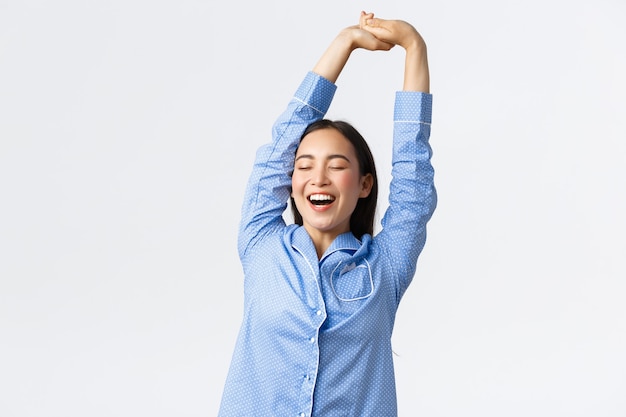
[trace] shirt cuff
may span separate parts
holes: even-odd
[[[311,71],[309,71],[297,90],[294,97],[320,112],[321,114],[325,114],[330,106],[337,87],[336,85],[323,77]]]
[[[431,123],[432,107],[432,94],[412,91],[397,91],[394,112],[394,121],[415,122]]]

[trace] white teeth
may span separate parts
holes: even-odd
[[[334,197],[329,195],[323,194],[314,194],[309,197],[309,199],[312,201],[333,201],[334,199]]]

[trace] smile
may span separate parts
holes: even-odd
[[[317,206],[321,206],[328,205],[335,201],[335,197],[327,194],[313,194],[308,197],[309,201],[313,204]]]

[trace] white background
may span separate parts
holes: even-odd
[[[626,5],[622,0],[430,1],[247,1],[5,1],[0,1],[0,416],[215,416],[242,313],[242,275],[235,246],[239,209],[255,149],[270,138],[270,127],[305,75],[341,27],[355,23],[361,9],[412,22],[428,42],[434,107],[432,137],[439,201],[415,278],[400,307],[394,338],[400,416],[626,416],[626,82]],[[403,54],[399,48],[387,53],[356,51],[338,81],[339,89],[328,116],[350,120],[365,135],[375,152],[382,185],[388,183],[393,94],[402,84]],[[379,210],[387,205],[384,185]]]

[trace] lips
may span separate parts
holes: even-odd
[[[330,204],[335,201],[335,197],[331,195],[327,194],[313,194],[308,197],[308,201],[312,204],[316,206],[325,206]]]

